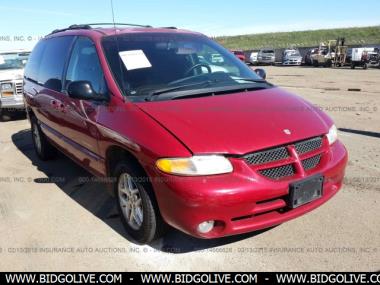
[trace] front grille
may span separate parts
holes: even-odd
[[[283,146],[252,153],[248,154],[243,157],[247,164],[252,165],[258,173],[268,178],[276,180],[296,175],[295,160],[296,158],[290,153],[293,148],[297,153],[304,170],[307,171],[314,169],[321,163],[323,148],[322,150],[323,141],[323,137],[315,137],[313,138]],[[317,151],[316,155],[306,158],[304,156],[313,151]],[[269,168],[271,165],[265,165],[275,162],[276,166]],[[290,163],[292,157],[294,161]]]
[[[284,147],[280,147],[278,148],[272,149],[265,151],[258,152],[246,155],[244,158],[247,162],[249,164],[254,164],[254,165],[272,162],[277,161],[288,158],[289,156],[287,149]]]
[[[302,164],[304,169],[306,170],[310,170],[316,167],[320,162],[321,158],[321,154],[319,154],[317,155],[312,157],[304,160],[302,160]]]
[[[262,174],[262,175],[272,179],[280,179],[286,177],[293,176],[295,173],[293,166],[290,164],[282,166],[273,168],[271,168],[258,171]]]
[[[322,137],[318,137],[296,143],[295,146],[295,148],[298,154],[304,154],[315,150],[321,148],[322,144]]]
[[[15,88],[17,96],[18,95],[22,95],[23,93],[23,83],[21,82],[19,82],[15,84]]]

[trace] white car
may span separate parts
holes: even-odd
[[[217,72],[221,72],[228,73],[228,70],[223,67],[216,65],[213,64],[209,62],[202,56],[198,56],[199,62],[200,63],[205,64],[209,66],[212,73]],[[208,71],[206,67],[202,66],[201,69],[202,69],[202,73],[208,73]],[[223,57],[222,60],[224,61]]]
[[[215,64],[216,63],[223,63],[224,61],[223,57],[219,54],[212,54],[211,57],[211,62]]]
[[[0,52],[0,114],[3,109],[24,109],[23,92],[23,78],[24,68],[30,53],[29,51],[16,51],[4,51]]]
[[[302,63],[302,57],[298,49],[288,49],[283,52],[283,56],[282,63],[283,65],[287,65],[300,66]]]
[[[251,53],[248,60],[249,64],[256,65],[258,64],[258,52],[251,52]]]

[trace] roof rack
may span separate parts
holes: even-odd
[[[92,24],[87,24],[85,25],[92,26],[100,26],[104,25],[115,26],[126,26],[139,27],[152,28],[152,26],[150,25],[133,24],[130,23],[90,23]]]
[[[147,25],[132,24],[126,23],[91,23],[89,24],[74,24],[69,26],[68,28],[58,29],[53,30],[50,34],[54,34],[59,32],[68,31],[66,30],[85,29],[92,29],[92,26],[128,26],[137,27],[150,28],[153,26]]]

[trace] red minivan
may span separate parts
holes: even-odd
[[[347,150],[337,138],[337,130],[333,122],[326,114],[303,99],[266,82],[264,70],[254,72],[229,51],[202,34],[171,28],[153,28],[149,26],[119,26],[110,28],[91,25],[74,25],[66,29],[54,31],[39,42],[34,49],[26,66],[24,82],[24,95],[34,143],[37,154],[42,160],[52,159],[57,149],[62,152],[96,176],[108,178],[107,186],[115,196],[121,219],[129,234],[139,243],[148,243],[163,234],[167,224],[198,238],[213,238],[244,233],[274,226],[309,212],[327,201],[341,188],[347,161]],[[216,54],[221,59],[213,63]]]

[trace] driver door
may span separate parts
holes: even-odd
[[[99,151],[98,146],[99,132],[96,124],[99,111],[103,103],[96,102],[89,100],[81,100],[72,98],[67,94],[64,103],[65,123],[62,130],[63,135],[66,137],[70,145],[69,150],[70,154],[82,164],[97,173],[103,173],[103,159],[98,155]],[[67,68],[64,84],[66,94],[67,87],[71,82],[78,81],[89,81],[97,94],[102,94],[107,90],[103,73],[96,49],[95,45],[92,40],[86,37],[78,37],[75,41]]]

